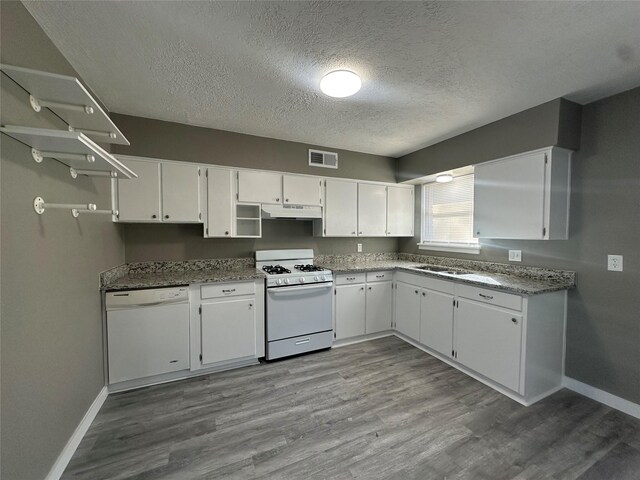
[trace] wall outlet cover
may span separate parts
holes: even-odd
[[[362,245],[363,244],[359,243],[357,245],[357,252],[360,253],[362,252]]]
[[[610,271],[623,271],[623,256],[621,255],[608,255],[608,265],[607,269]]]
[[[522,254],[521,250],[509,250],[509,261],[521,262],[522,260]]]

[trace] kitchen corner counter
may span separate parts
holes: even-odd
[[[223,259],[221,260],[208,260],[185,262],[154,262],[129,264],[118,267],[116,275],[110,271],[104,272],[101,276],[101,290],[106,291],[114,291],[188,285],[190,284],[224,282],[261,279],[266,277],[253,266],[253,259]]]
[[[351,260],[344,262],[337,261],[317,262],[321,266],[331,270],[336,274],[391,270],[426,276],[433,278],[524,295],[532,295],[570,289],[575,287],[575,272],[528,267],[516,267],[509,265],[484,262],[444,259],[440,257],[425,257],[425,259],[372,260],[356,261]],[[458,275],[450,275],[422,270],[415,268],[427,265],[440,267],[444,266],[452,270],[463,270],[468,273],[462,276]]]

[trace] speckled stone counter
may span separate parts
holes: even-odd
[[[574,288],[575,284],[575,272],[509,265],[496,263],[464,260],[454,258],[399,254],[395,259],[353,255],[343,256],[323,256],[317,264],[338,274],[387,270],[393,270],[422,275],[445,280],[514,293],[528,295],[538,294]],[[449,275],[421,270],[415,267],[426,265],[446,267],[454,271],[464,270],[465,275]]]
[[[133,263],[118,266],[101,274],[101,289],[107,291],[139,289],[186,285],[198,283],[207,283],[262,279],[266,276],[255,269],[253,258],[239,258],[237,259],[219,259],[176,262],[155,262]]]

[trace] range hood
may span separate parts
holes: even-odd
[[[272,205],[262,204],[262,219],[276,219],[280,218],[285,219],[307,220],[319,218],[322,218],[322,208],[319,206],[285,205]]]

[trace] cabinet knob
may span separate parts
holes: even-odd
[[[353,230],[352,235],[355,235],[357,233],[354,231]]]
[[[372,287],[368,287],[368,290],[372,290]]]
[[[426,296],[426,292],[422,292],[422,296]]]
[[[357,233],[359,233],[361,236],[362,232],[361,231]]]
[[[415,290],[415,294],[418,294],[419,293],[418,290]]]
[[[285,202],[289,202],[289,199],[287,198],[286,197]]]
[[[171,217],[169,215],[165,215],[165,219],[169,219]]]
[[[364,291],[364,287],[360,287],[362,288],[359,290]]]
[[[516,318],[512,318],[511,320],[514,324],[518,324],[518,320]]]
[[[480,235],[480,231],[478,231],[477,230],[476,235]]]
[[[153,219],[157,218],[157,216],[158,215],[154,214],[150,217]]]
[[[276,198],[275,201],[278,202],[281,200],[278,198]]]
[[[391,235],[391,232],[389,231],[388,230],[387,235]]]
[[[229,231],[225,231],[224,235],[225,233],[225,235],[229,235]]]

